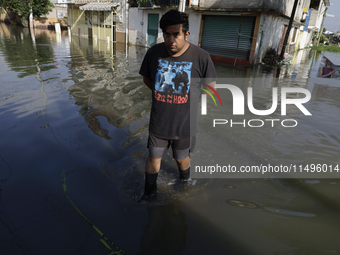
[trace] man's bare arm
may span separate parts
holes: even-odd
[[[208,85],[212,87],[213,88],[215,88],[216,81],[209,83]]]
[[[215,87],[216,82],[215,81],[208,84],[206,85],[208,85],[214,89]],[[214,93],[209,87],[205,87],[205,90],[206,88],[209,92]],[[206,94],[208,94],[204,91],[201,93]]]
[[[143,76],[143,81],[151,90],[152,88],[152,82],[151,78]]]

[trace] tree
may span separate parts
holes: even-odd
[[[320,36],[320,34],[320,32],[314,32],[313,35],[312,39],[313,43],[317,43],[317,41],[319,38],[320,37],[320,40],[319,43],[323,44],[325,42],[329,41],[328,37],[327,39],[325,32],[326,34],[327,29],[325,28],[323,28],[322,35]]]
[[[328,42],[329,40],[326,36],[326,34],[325,34],[327,30],[326,28],[323,28],[322,35],[321,35],[319,43],[324,44],[324,42]]]
[[[4,7],[2,8],[8,11],[8,12],[16,14],[26,19],[28,19],[28,18],[30,14],[30,1],[32,4],[33,16],[34,18],[38,18],[49,13],[53,9],[51,8],[55,6],[48,0],[0,0],[0,7]]]
[[[28,29],[23,30],[21,29],[13,29],[11,35],[3,34],[2,39],[0,36],[0,51],[11,70],[17,72],[19,78],[23,78],[32,75],[37,74],[37,62],[42,72],[43,71],[47,71],[55,68],[55,63],[53,62],[54,54],[50,39],[46,34],[42,34],[36,37],[36,46],[33,45],[30,33]]]

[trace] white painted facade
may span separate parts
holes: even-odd
[[[114,2],[116,5],[112,8],[104,6],[111,3],[106,0],[73,0],[71,4],[70,2],[67,9],[68,23],[71,33],[80,37],[86,37],[84,38],[92,37],[96,40],[115,41],[121,43],[127,43],[129,6],[127,0],[118,0]],[[95,4],[90,7],[86,7],[87,4]]]
[[[308,30],[309,31],[301,31],[300,29],[300,33],[302,33],[301,40],[299,45],[299,49],[303,49],[308,46],[309,46],[309,45],[311,41],[312,32]]]
[[[202,15],[197,13],[189,13],[189,29],[191,34],[190,35],[188,41],[193,44],[198,45],[200,32],[200,27]]]
[[[147,40],[148,18],[148,14],[159,14],[159,21],[164,13],[171,9],[140,9],[136,7],[134,8],[130,8],[129,17],[129,44],[147,47]],[[198,44],[201,19],[201,14],[193,13],[189,13],[189,29],[191,34],[189,37],[188,41],[196,45]],[[163,40],[163,35],[162,31],[158,25],[158,30],[157,43],[162,42]]]
[[[278,17],[273,16],[266,13],[262,13],[261,16],[260,26],[258,40],[257,40],[255,53],[256,55],[255,59],[255,63],[261,62],[261,61],[268,49],[273,48],[278,51],[280,43],[282,36],[284,25],[288,25],[289,20]],[[261,44],[261,48],[259,48],[260,46]]]
[[[314,31],[318,31],[321,29],[322,23],[324,17],[324,13],[326,10],[326,5],[329,5],[330,3],[329,1],[321,0],[319,5],[318,10],[312,9],[310,9],[311,13],[310,21],[309,22],[307,31],[303,31],[303,27],[301,27],[301,31],[300,32],[302,33],[301,40],[299,45],[299,49],[302,49],[307,47],[310,46],[312,39],[313,33]]]
[[[326,8],[324,1],[320,1],[320,3],[317,17],[315,26],[319,29],[320,29],[322,24],[323,18],[324,13]]]
[[[134,8],[130,8],[129,15],[129,43],[133,45],[135,45],[147,47],[147,37],[148,19],[148,15],[151,14],[159,14],[159,20],[163,14],[162,10],[160,9],[140,9],[136,7],[132,7]],[[158,26],[158,31],[157,42],[162,36],[162,32]]]
[[[263,13],[261,15],[260,29],[256,46],[255,55],[254,59],[256,63],[260,62],[267,50],[271,48],[278,50],[282,36],[283,29],[284,25],[288,25],[289,20],[280,17],[269,15],[271,14]],[[168,9],[162,11],[161,9],[146,9],[130,8],[129,19],[129,44],[147,47],[147,30],[148,14],[154,13],[158,13],[160,18]],[[201,13],[189,12],[189,25],[190,35],[188,41],[198,46],[199,42],[200,30],[202,15]],[[160,28],[158,28],[158,37],[157,41],[158,43],[162,41],[162,32]]]
[[[260,29],[258,39],[256,44],[255,59],[255,63],[259,63],[262,59],[269,48],[273,48],[279,50],[280,43],[282,36],[283,30],[283,26],[289,24],[289,20],[267,14],[262,12],[261,17]],[[311,42],[313,31],[318,31],[321,26],[326,6],[325,0],[321,0],[318,10],[312,10],[312,15],[316,15],[313,18],[312,24],[310,24],[307,31],[303,31],[303,27],[293,26],[290,33],[290,39],[287,46],[288,50],[287,52],[305,48],[309,46]],[[304,7],[308,9],[310,1],[301,2],[297,9],[297,13],[302,13]],[[295,21],[297,21],[297,16],[301,19],[300,14],[296,14]],[[296,34],[294,38],[294,32],[296,28]],[[260,43],[261,45],[261,49],[259,49]],[[261,35],[263,37],[261,40]]]
[[[278,52],[282,43],[284,27],[288,26],[291,13],[293,6],[294,0],[290,0],[284,3],[277,1],[262,0],[262,3],[268,5],[268,7],[276,7],[278,11],[282,11],[283,16],[278,15],[261,11],[257,11],[260,16],[260,21],[259,32],[257,36],[255,50],[252,49],[253,54],[253,64],[260,63],[268,49],[273,48]],[[137,8],[130,8],[129,19],[129,42],[133,45],[137,45],[147,47],[147,41],[148,15],[154,13],[159,13],[159,20],[162,15],[170,9],[159,8],[151,9],[143,9]],[[302,49],[309,46],[313,31],[308,27],[308,31],[303,31],[303,27],[300,22],[304,14],[304,8],[309,9],[311,0],[300,0],[296,10],[294,22],[286,48],[286,52],[292,52],[298,49]],[[190,11],[186,13],[189,15],[189,29],[191,33],[188,41],[198,46],[200,38],[200,31],[202,15],[226,15],[222,12],[217,12],[201,10],[200,12]],[[249,1],[243,0],[226,5],[225,1],[207,0],[192,0],[192,4],[199,7],[204,3],[207,8],[214,6],[218,3],[220,8],[236,8],[251,2],[253,3],[253,8],[259,8],[258,1],[253,0]],[[320,28],[325,10],[326,4],[329,4],[329,0],[321,0],[318,10],[318,14],[313,26]],[[162,32],[158,26],[158,34],[157,43],[163,41]]]
[[[120,5],[116,7],[116,10],[115,10],[117,14],[115,15],[117,16],[116,31],[122,33],[127,33],[128,29],[128,23],[127,25],[129,12],[128,5],[129,5],[126,0],[122,0],[117,2],[120,2]]]

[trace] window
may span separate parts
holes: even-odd
[[[296,43],[297,35],[297,33],[298,29],[296,28],[292,28],[291,35],[292,33],[292,38],[290,43],[292,44]]]
[[[100,22],[101,24],[104,23],[104,11],[100,11]]]

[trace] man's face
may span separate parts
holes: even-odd
[[[182,30],[182,24],[177,24],[175,25],[170,25],[166,27],[165,32],[163,32],[164,41],[167,49],[170,55],[180,56],[185,50],[184,47],[186,45],[186,41],[191,32],[187,31],[185,35]]]

